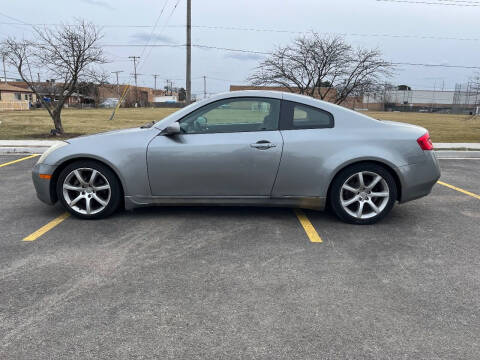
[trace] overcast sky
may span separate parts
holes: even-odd
[[[287,44],[301,32],[342,33],[350,44],[380,49],[387,60],[394,62],[424,63],[471,66],[480,66],[480,32],[479,28],[480,1],[461,2],[452,0],[452,4],[470,4],[479,6],[448,6],[373,0],[206,0],[192,0],[192,44],[267,52],[279,45]],[[153,74],[160,74],[156,86],[163,87],[166,79],[173,79],[175,85],[184,87],[185,69],[185,47],[160,47],[154,48],[111,46],[117,44],[130,45],[147,43],[172,45],[185,43],[185,32],[186,0],[90,0],[4,1],[0,9],[0,40],[7,36],[29,37],[32,32],[31,26],[13,25],[14,21],[6,15],[27,23],[71,23],[74,18],[82,18],[103,27],[105,54],[111,62],[105,66],[108,71],[123,70],[120,80],[127,83],[133,67],[128,55],[141,56],[139,84],[153,87]],[[192,53],[192,93],[203,93],[203,75],[207,76],[207,92],[212,93],[228,90],[230,84],[243,84],[258,62],[262,59],[262,55],[211,49],[193,48]],[[466,83],[475,73],[475,69],[437,68],[403,66],[398,68],[392,83],[409,85],[416,89],[453,89],[456,83]],[[218,27],[253,28],[276,31],[250,31],[219,29]],[[163,7],[164,11],[151,38],[152,28]],[[428,37],[451,38],[457,39],[433,39]],[[441,2],[446,0],[429,0],[429,2]],[[203,26],[217,27],[211,30]]]

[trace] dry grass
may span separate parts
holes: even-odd
[[[118,109],[117,111],[114,121],[109,119],[113,109],[90,109],[86,110],[66,109],[62,111],[62,121],[67,137],[97,133],[117,129],[136,127],[150,121],[157,121],[179,109],[164,108]],[[53,123],[47,111],[38,109],[39,110],[11,112],[0,112],[0,139],[45,139],[53,127]]]
[[[178,109],[158,108],[126,109],[121,108],[113,121],[108,120],[111,114],[112,109],[97,109],[85,110],[65,109],[62,113],[63,124],[66,132],[71,136],[96,133],[110,130],[140,126],[146,122],[160,120]],[[480,142],[480,118],[476,117],[457,115],[418,113],[376,112],[367,112],[366,114],[377,119],[399,121],[419,125],[428,129],[434,142]],[[45,110],[33,110],[31,111],[7,112],[0,112],[0,139],[46,139],[53,125],[52,121]]]
[[[463,115],[437,114],[431,113],[412,113],[390,112],[363,112],[367,115],[377,119],[395,121],[409,123],[421,126],[429,130],[433,142],[480,142],[480,116],[475,117]]]

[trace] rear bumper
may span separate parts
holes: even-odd
[[[43,202],[52,206],[55,202],[51,193],[51,185],[50,187],[51,180],[49,179],[40,178],[40,174],[54,175],[53,174],[55,167],[53,166],[42,164],[36,164],[32,171],[32,178],[33,182],[38,198]]]
[[[429,194],[441,175],[440,167],[434,151],[424,151],[426,158],[424,162],[403,166],[398,168],[402,179],[402,185],[400,203],[406,202],[425,196]]]

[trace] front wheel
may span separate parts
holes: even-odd
[[[108,216],[114,212],[119,206],[121,199],[121,191],[120,184],[115,174],[107,167],[99,162],[88,160],[81,160],[68,165],[62,171],[59,176],[57,183],[57,195],[61,203],[69,212],[78,217],[86,219],[96,219]]]
[[[342,220],[349,223],[358,224],[373,224],[385,217],[392,208],[397,198],[397,187],[394,179],[388,170],[379,165],[371,163],[363,163],[350,166],[341,171],[334,179],[331,188],[329,196],[331,207],[336,215]]]

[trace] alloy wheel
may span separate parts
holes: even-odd
[[[390,193],[388,185],[384,178],[375,172],[369,171],[361,171],[350,176],[344,183],[341,188],[340,195],[340,202],[343,209],[351,216],[357,219],[368,219],[376,216],[384,210],[388,203],[390,197]]]
[[[97,170],[90,168],[79,168],[70,172],[66,177],[62,186],[63,192],[63,196],[67,205],[72,209],[80,214],[91,215],[99,213],[107,207],[111,198],[111,187],[106,177]]]

